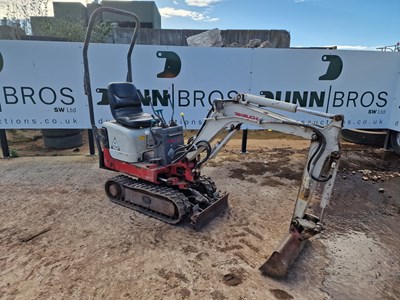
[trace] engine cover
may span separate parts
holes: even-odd
[[[102,124],[107,131],[108,138],[109,144],[109,149],[111,157],[122,161],[131,163],[140,162],[142,159],[143,153],[153,148],[153,139],[150,133],[150,128],[132,129],[121,125],[114,121],[106,122]]]

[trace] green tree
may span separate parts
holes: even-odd
[[[80,42],[84,41],[85,36],[86,32],[86,24],[82,21],[70,20],[63,18],[43,18],[40,22],[40,30],[41,34],[48,36],[62,38],[68,40],[66,41]],[[103,42],[105,38],[109,35],[112,27],[110,22],[100,22],[95,25],[93,32],[91,41],[96,42]]]
[[[33,33],[36,35],[38,34],[44,36],[55,37],[64,39],[68,41],[83,41],[85,36],[86,28],[85,20],[78,21],[76,20],[69,20],[68,18],[48,17],[48,8],[49,0],[13,0],[7,7],[7,18],[10,25],[22,28],[28,35]],[[92,42],[103,42],[110,32],[111,30],[111,22],[98,22],[95,27],[92,36]],[[35,22],[32,22],[32,17],[36,17]]]
[[[85,25],[83,21],[77,21],[79,20],[72,21],[63,18],[45,17],[36,17],[32,19],[32,34],[40,36],[53,37],[61,38],[70,41],[83,41],[85,34]]]

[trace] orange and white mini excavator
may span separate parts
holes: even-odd
[[[275,277],[284,276],[301,250],[306,240],[324,230],[323,220],[324,211],[329,202],[338,168],[340,153],[339,139],[343,121],[343,116],[309,110],[293,104],[248,94],[239,94],[231,99],[215,100],[199,132],[185,144],[182,126],[178,126],[173,120],[167,122],[155,110],[153,115],[143,112],[140,98],[132,80],[131,56],[140,22],[136,14],[111,8],[102,7],[93,12],[89,22],[83,52],[85,75],[85,91],[88,97],[90,116],[101,168],[115,171],[121,174],[107,180],[105,184],[105,192],[111,201],[170,224],[177,224],[184,221],[189,221],[195,229],[199,230],[228,207],[227,194],[218,191],[214,182],[209,178],[201,175],[201,171],[207,161],[216,156],[243,124],[249,124],[310,139],[310,148],[288,233],[278,248],[260,269],[264,274]],[[127,54],[128,72],[126,82],[110,83],[108,87],[108,95],[111,112],[115,120],[103,123],[101,128],[97,128],[95,124],[88,60],[88,48],[95,18],[102,12],[110,12],[132,17],[137,25]],[[329,119],[329,124],[325,126],[305,124],[271,111],[270,109],[306,113]],[[319,217],[308,213],[309,202],[315,191],[317,184],[321,185],[320,206]],[[226,134],[220,141],[214,141],[217,133],[224,129]]]

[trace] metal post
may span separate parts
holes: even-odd
[[[247,152],[247,143],[248,129],[244,129],[243,131],[242,138],[242,143],[241,152],[242,154],[246,154]]]
[[[0,140],[3,156],[5,158],[11,157],[10,156],[10,155],[6,133],[5,129],[0,129]]]
[[[93,131],[92,129],[88,129],[88,139],[89,145],[90,155],[95,155],[95,149],[94,142]]]
[[[386,150],[389,150],[390,146],[390,140],[391,130],[387,130],[387,133],[386,134],[383,148]]]

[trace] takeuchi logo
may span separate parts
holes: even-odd
[[[320,76],[318,80],[334,80],[338,78],[341,74],[343,67],[343,62],[341,58],[339,56],[335,55],[323,55],[322,57],[322,61],[326,61],[330,63],[329,64],[326,73]]]
[[[181,60],[177,53],[170,51],[157,51],[157,54],[156,54],[158,58],[164,58],[166,59],[164,69],[163,71],[157,74],[157,78],[174,78],[178,76],[181,70]]]

